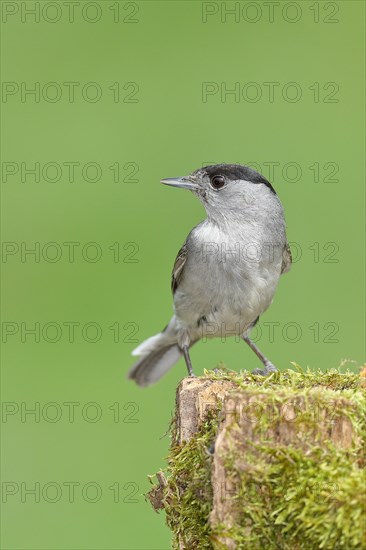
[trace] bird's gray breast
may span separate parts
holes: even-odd
[[[283,240],[282,235],[258,234],[257,228],[249,226],[237,227],[225,231],[206,220],[194,229],[187,240],[187,259],[179,286],[174,296],[175,311],[178,324],[189,329],[192,338],[200,338],[206,327],[209,335],[216,336],[225,333],[242,334],[271,303],[280,275],[282,258]]]

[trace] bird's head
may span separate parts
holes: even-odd
[[[160,183],[191,190],[202,202],[209,217],[216,221],[229,218],[238,215],[242,215],[243,211],[250,212],[254,215],[256,211],[265,211],[270,204],[279,202],[275,190],[266,178],[249,167],[237,164],[218,164],[204,167],[196,170],[187,176],[163,179]]]

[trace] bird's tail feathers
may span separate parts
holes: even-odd
[[[132,355],[137,356],[141,358],[133,365],[128,374],[129,378],[134,380],[139,386],[149,386],[157,381],[179,360],[182,355],[181,349],[177,343],[175,317],[173,316],[169,323],[162,332],[149,338],[143,342],[133,350]]]
[[[134,356],[144,356],[148,355],[162,345],[163,341],[163,332],[153,336],[147,339],[137,346],[131,353]]]
[[[139,386],[146,387],[156,382],[173,367],[175,363],[179,360],[182,355],[182,351],[176,343],[161,343],[159,346],[159,335],[150,338],[144,342],[134,350],[134,355],[138,354],[142,356],[129,371],[128,377],[136,382]]]

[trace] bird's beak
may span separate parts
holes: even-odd
[[[198,189],[198,185],[194,182],[188,177],[184,176],[185,177],[166,178],[159,181],[162,183],[171,186],[188,189],[193,191]]]

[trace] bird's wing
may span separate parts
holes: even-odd
[[[173,293],[174,294],[178,286],[182,276],[185,263],[187,259],[187,243],[185,243],[179,251],[174,264],[172,272],[171,288]]]
[[[281,274],[288,272],[290,270],[292,263],[292,256],[289,244],[286,241],[283,251],[282,259]]]

